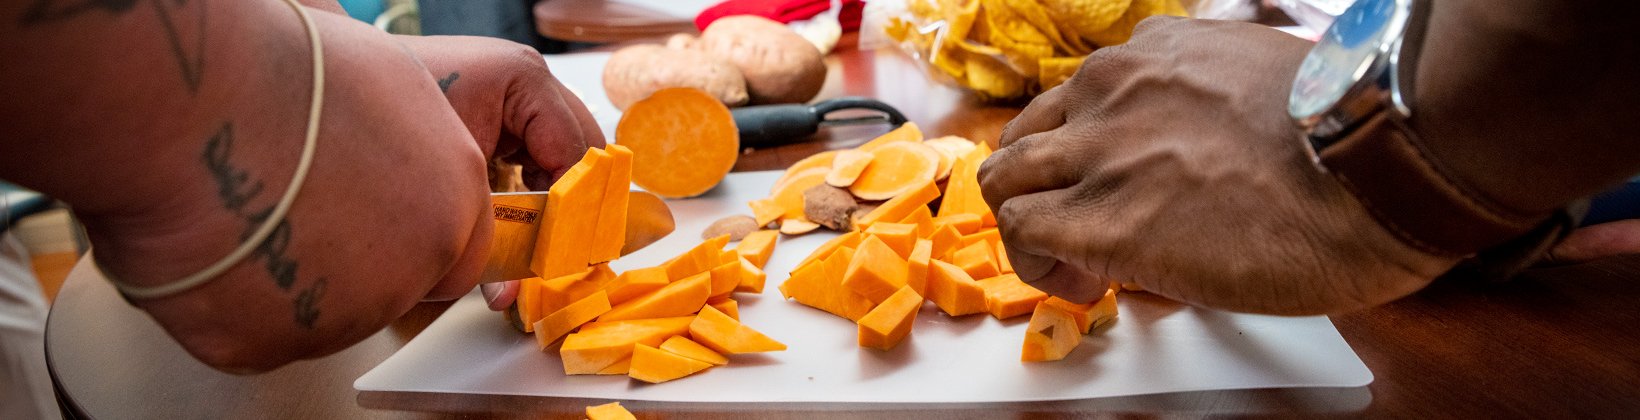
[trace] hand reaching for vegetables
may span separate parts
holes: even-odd
[[[1069,81],[1037,98],[1002,132],[999,150],[982,167],[980,177],[985,198],[996,214],[1012,263],[1023,280],[1053,295],[1082,303],[1098,298],[1110,280],[1136,282],[1148,291],[1191,303],[1230,310],[1282,314],[1312,314],[1345,311],[1385,302],[1416,291],[1456,261],[1427,255],[1403,244],[1377,223],[1344,187],[1311,164],[1299,130],[1287,117],[1285,105],[1291,79],[1309,43],[1258,25],[1155,17],[1142,23],[1129,43],[1096,51]]]

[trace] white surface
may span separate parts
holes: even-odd
[[[1064,361],[1025,364],[1018,361],[1027,315],[1003,322],[982,314],[952,319],[926,303],[908,340],[890,352],[857,348],[854,323],[781,298],[777,289],[791,268],[832,234],[814,234],[797,238],[782,238],[767,268],[768,283],[763,295],[737,294],[743,322],[790,346],[788,351],[730,358],[731,364],[675,381],[650,386],[623,376],[564,376],[555,345],[545,354],[537,350],[533,336],[516,332],[475,293],[463,298],[397,353],[354,382],[360,391],[466,393],[686,402],[827,402],[960,403],[1058,400],[1209,390],[1282,387],[1361,387],[1372,381],[1371,374],[1326,317],[1278,317],[1237,314],[1191,308],[1143,293],[1121,295],[1119,320],[1090,336]],[[749,212],[743,202],[766,195],[779,172],[735,173],[703,198],[670,202],[679,224],[674,234],[613,264],[617,271],[655,265],[697,244],[704,227],[723,215]]]

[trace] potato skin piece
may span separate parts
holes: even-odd
[[[673,87],[687,87],[700,89],[730,107],[745,104],[749,98],[745,79],[740,70],[724,59],[713,57],[700,50],[669,49],[659,45],[643,44],[623,48],[614,53],[606,64],[602,78],[607,96],[616,107],[623,110],[661,89]]]
[[[715,21],[693,43],[678,39],[675,43],[701,49],[713,56],[727,59],[743,72],[752,104],[789,103],[803,103],[813,98],[824,84],[827,71],[821,53],[814,45],[783,24],[760,16],[740,15],[722,18]]]

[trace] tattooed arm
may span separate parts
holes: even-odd
[[[0,2],[0,93],[0,121],[10,139],[0,143],[0,176],[69,202],[86,225],[98,263],[111,275],[134,285],[151,286],[172,282],[219,259],[260,223],[288,184],[301,151],[311,85],[311,49],[296,13],[278,1],[33,0]],[[311,13],[324,41],[327,85],[317,153],[304,187],[283,224],[257,251],[214,281],[170,297],[134,301],[195,357],[217,368],[235,372],[257,371],[334,352],[371,334],[424,298],[451,298],[471,289],[489,236],[483,153],[440,92],[437,81],[390,37],[366,25],[327,13]]]

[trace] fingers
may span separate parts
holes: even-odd
[[[1055,261],[1048,272],[1041,277],[1025,282],[1029,285],[1050,295],[1078,304],[1083,304],[1095,301],[1101,298],[1109,287],[1108,280],[1098,277],[1071,264]]]
[[[1572,263],[1585,262],[1610,256],[1640,253],[1640,219],[1628,219],[1583,227],[1572,232],[1549,252],[1550,259],[1557,263]]]
[[[1045,92],[1036,98],[1017,116],[1006,124],[1000,135],[998,143],[999,149],[1006,148],[1024,137],[1035,134],[1050,131],[1063,125],[1065,121],[1065,110],[1061,99],[1066,89],[1055,88]]]
[[[1069,187],[1081,181],[1087,162],[1083,162],[1080,154],[1074,152],[1073,142],[1084,141],[1061,135],[1061,130],[1030,135],[1013,146],[996,151],[981,166],[978,176],[983,197],[994,213],[999,213],[1004,202],[1013,197]]]
[[[495,311],[502,311],[511,306],[516,299],[519,289],[519,281],[515,280],[503,282],[481,284],[480,288],[490,310]]]
[[[530,82],[522,82],[510,88],[504,103],[504,132],[522,138],[529,159],[543,170],[534,175],[538,182],[541,177],[556,180],[582,157],[589,146],[603,146],[603,135],[584,105],[564,88],[543,69],[539,74],[526,77]],[[526,177],[526,183],[533,189],[540,183],[530,184],[531,177]]]
[[[1087,261],[1083,256],[1097,247],[1091,243],[1092,237],[1081,222],[1092,215],[1077,214],[1069,199],[1073,193],[1071,189],[1060,189],[1009,198],[996,212],[997,222],[1011,264],[1022,280],[1029,282],[1048,277],[1058,261],[1081,264]],[[1081,270],[1090,269],[1086,267],[1077,267]]]

